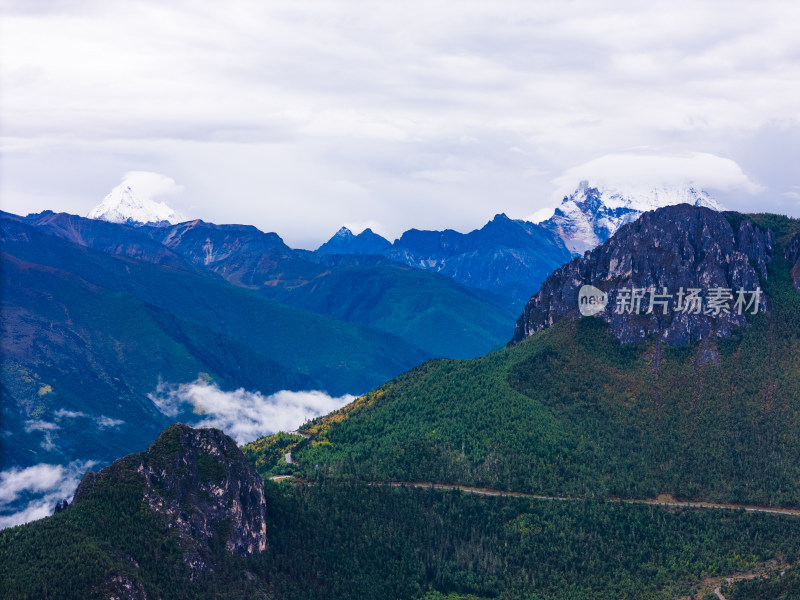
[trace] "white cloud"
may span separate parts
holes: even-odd
[[[448,170],[445,169],[441,170],[424,170],[414,172],[410,175],[414,178],[442,184],[459,183],[465,182],[473,177],[469,171],[452,169]]]
[[[396,5],[347,1],[310,4],[288,0],[209,3],[200,8],[183,3],[106,1],[65,12],[61,3],[15,4],[4,16],[0,70],[3,174],[0,191],[4,209],[23,213],[52,208],[85,215],[114,185],[118,173],[131,170],[168,173],[184,184],[193,205],[174,208],[217,222],[245,222],[282,235],[290,245],[318,246],[345,222],[376,220],[394,237],[410,227],[472,230],[495,214],[528,215],[550,203],[553,173],[627,147],[657,146],[674,155],[702,150],[731,159],[775,193],[744,199],[761,210],[780,205],[779,195],[794,178],[799,156],[758,136],[768,127],[786,128],[788,138],[797,139],[800,73],[797,2],[675,2],[667,4],[580,0],[573,2],[406,2]]]
[[[53,413],[55,417],[62,418],[72,418],[87,417],[89,416],[80,411],[72,411],[64,409],[59,409]]]
[[[588,180],[590,184],[617,189],[651,189],[656,187],[687,184],[709,191],[738,191],[753,195],[763,188],[751,181],[735,161],[708,153],[691,152],[679,153],[661,153],[654,151],[637,151],[604,155],[578,166],[570,168],[552,182],[556,187],[555,197],[559,200],[576,189],[580,181]]]
[[[60,426],[58,424],[39,420],[27,420],[25,423],[25,431],[29,433],[35,431],[51,431],[60,429]]]
[[[96,419],[99,429],[104,429],[116,427],[125,423],[123,420],[110,418],[111,417],[101,416]]]
[[[57,486],[64,476],[64,467],[57,465],[42,464],[22,469],[16,469],[0,472],[0,505],[6,505],[15,499],[23,491],[40,492],[48,490]]]
[[[98,416],[93,416],[80,411],[72,411],[64,409],[59,409],[53,413],[56,418],[68,418],[72,419],[83,418],[93,420],[99,429],[105,429],[119,426],[125,423],[123,420],[111,418],[104,415]],[[45,423],[48,425],[55,425],[53,424]],[[58,428],[57,424],[54,428]]]
[[[215,427],[224,431],[240,444],[280,431],[294,430],[307,421],[335,410],[353,401],[355,396],[332,397],[321,391],[281,391],[266,397],[258,392],[250,392],[240,389],[230,392],[222,391],[215,385],[201,379],[191,383],[173,385],[162,383],[148,396],[165,416],[176,417],[181,409],[189,407],[198,417],[191,425],[198,427]]]
[[[126,184],[135,190],[137,194],[145,198],[150,199],[160,196],[178,193],[183,191],[184,187],[177,184],[171,177],[158,173],[146,171],[130,171],[124,174],[121,183]]]
[[[40,443],[40,447],[49,452],[55,449],[56,445],[51,436],[49,432],[45,432],[44,439]]]
[[[78,460],[65,465],[41,464],[22,469],[14,468],[0,472],[0,529],[24,523],[50,515],[56,503],[64,498],[70,500],[84,472],[96,465],[98,461],[86,460]]]
[[[555,206],[551,206],[540,209],[534,213],[525,218],[525,220],[534,223],[540,223],[552,217],[555,211]]]

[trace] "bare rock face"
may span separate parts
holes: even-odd
[[[267,547],[266,524],[266,505],[262,480],[232,439],[217,429],[194,429],[178,423],[166,429],[146,452],[125,457],[97,474],[87,472],[75,493],[73,504],[88,495],[98,479],[135,471],[142,478],[144,500],[153,512],[164,516],[168,527],[176,530],[184,550],[184,562],[188,567],[192,579],[214,570],[210,549],[211,538],[222,536],[226,550],[231,554],[248,555],[264,551]]]
[[[797,289],[800,290],[800,233],[798,233],[792,240],[786,250],[786,258],[791,266],[791,275]]]
[[[105,583],[111,591],[109,595],[109,600],[148,600],[147,592],[141,582],[129,578],[122,575],[114,575]]]
[[[738,222],[710,209],[683,204],[664,208],[643,214],[639,220],[624,226],[607,242],[555,271],[543,284],[539,292],[531,298],[518,321],[513,344],[563,318],[579,318],[579,292],[584,285],[594,286],[606,295],[607,307],[595,315],[609,323],[612,334],[624,343],[635,343],[653,335],[675,346],[714,336],[728,336],[735,326],[746,324],[747,314],[769,310],[768,300],[760,290],[760,280],[768,278],[767,266],[773,259],[775,237],[771,230],[764,231],[745,218]],[[689,290],[697,290],[702,301],[688,304]],[[713,301],[715,296],[724,300]]]

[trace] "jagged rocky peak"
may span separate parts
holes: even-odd
[[[96,474],[89,472],[85,474],[73,498],[73,506],[90,496],[103,478],[134,478],[141,484],[144,501],[152,512],[163,516],[168,527],[176,530],[184,550],[184,561],[193,579],[214,570],[209,541],[216,535],[223,535],[225,547],[230,554],[249,555],[264,551],[267,547],[266,524],[266,504],[262,480],[232,439],[216,428],[196,429],[177,423],[165,430],[145,452],[124,457]]]
[[[542,222],[542,226],[557,234],[572,252],[582,253],[604,242],[622,226],[637,219],[643,212],[684,203],[719,211],[723,210],[722,206],[706,192],[688,184],[621,188],[612,186],[592,185],[587,181],[581,181],[576,190],[565,197],[550,218]]]
[[[768,278],[767,266],[773,259],[775,236],[771,230],[764,231],[748,219],[729,219],[725,214],[706,208],[680,204],[645,213],[636,221],[622,227],[604,244],[556,270],[543,284],[539,292],[531,298],[518,322],[513,342],[517,342],[563,318],[580,318],[579,293],[584,286],[592,286],[599,291],[593,294],[587,287],[584,302],[598,306],[596,315],[609,323],[611,332],[624,343],[642,341],[652,335],[671,344],[683,344],[708,337],[729,335],[735,326],[747,323],[746,313],[769,310],[768,297],[761,291],[760,280]],[[594,310],[584,305],[586,312]]]
[[[317,252],[323,254],[347,254],[376,255],[380,254],[391,247],[391,243],[381,236],[373,232],[371,228],[366,228],[359,235],[354,235],[350,229],[343,225],[332,238],[317,249]]]
[[[186,220],[184,216],[170,208],[166,203],[152,200],[150,190],[176,185],[171,179],[155,173],[135,172],[127,175],[120,184],[113,188],[103,201],[87,214],[87,218],[132,225],[142,225],[146,224],[159,226],[176,224]]]
[[[337,232],[334,237],[348,239],[355,237],[351,230],[345,226],[342,226]]]

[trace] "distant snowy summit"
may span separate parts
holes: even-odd
[[[580,254],[595,247],[604,242],[622,226],[635,220],[644,212],[667,206],[685,203],[718,211],[724,210],[721,204],[704,191],[690,185],[641,188],[592,187],[587,181],[582,181],[576,191],[564,198],[551,217],[540,224],[560,237],[570,251]]]
[[[187,220],[184,216],[178,213],[163,202],[158,202],[150,198],[147,189],[152,187],[152,177],[149,182],[145,177],[126,177],[120,184],[113,188],[100,204],[87,214],[87,218],[132,225],[173,225]],[[168,180],[174,184],[171,179],[158,175],[158,177]],[[158,174],[145,174],[155,176]]]

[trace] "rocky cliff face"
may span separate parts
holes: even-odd
[[[184,551],[184,561],[193,580],[214,570],[211,549],[211,540],[221,536],[225,548],[230,554],[247,555],[262,552],[267,548],[266,525],[266,506],[262,480],[231,438],[217,429],[194,429],[178,423],[165,430],[146,452],[128,456],[96,474],[87,472],[74,495],[73,506],[89,496],[100,478],[119,477],[137,473],[143,485],[143,499],[151,511],[164,517],[168,527],[176,531]]]
[[[637,342],[653,335],[671,344],[683,344],[708,337],[729,335],[733,327],[747,323],[746,313],[768,310],[768,301],[763,293],[758,294],[760,278],[767,279],[767,266],[772,260],[776,239],[772,231],[763,231],[746,218],[738,222],[712,210],[683,204],[645,213],[639,220],[624,226],[607,242],[557,270],[544,282],[539,292],[531,298],[518,322],[513,342],[517,342],[562,318],[579,318],[579,292],[584,285],[591,285],[606,294],[607,307],[596,315],[609,323],[612,334],[625,343]],[[690,299],[690,290],[696,290],[700,300]]]
[[[792,240],[786,250],[786,258],[791,266],[791,274],[796,286],[799,291],[800,289],[800,233],[797,233]]]
[[[292,286],[300,285],[320,270],[301,259],[275,232],[263,232],[251,225],[218,225],[197,220],[166,228],[147,228],[149,233],[161,243],[198,266],[202,266],[237,286],[252,288],[263,286],[287,285]]]
[[[234,258],[243,256],[259,256],[276,250],[288,256],[292,251],[277,234],[272,232],[266,233],[251,225],[219,225],[198,220],[194,220],[170,227],[162,228],[147,228],[148,233],[162,245],[173,250],[196,264],[214,268]]]

